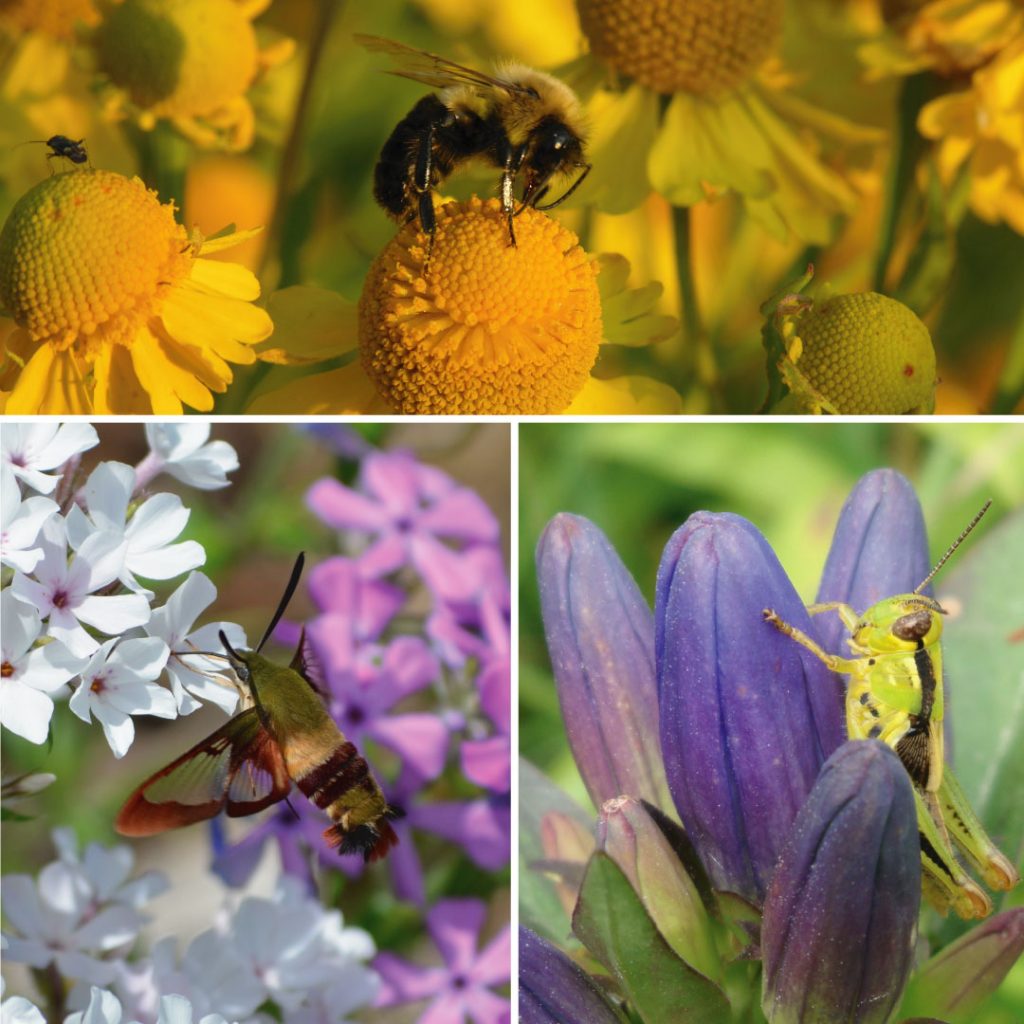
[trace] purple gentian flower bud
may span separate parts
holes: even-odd
[[[519,1024],[621,1024],[619,1018],[596,983],[564,953],[527,928],[519,926]]]
[[[860,613],[885,598],[912,592],[926,577],[930,569],[927,536],[921,506],[910,482],[894,469],[878,469],[864,475],[851,492],[842,509],[822,576],[817,602],[845,602]],[[828,652],[847,656],[848,651],[843,641],[845,630],[837,615],[824,613],[816,617],[817,632]]]
[[[658,806],[670,807],[658,741],[658,713],[655,678],[653,617],[636,584],[602,531],[583,517],[563,513],[551,519],[540,540],[537,552],[538,578],[544,626],[566,732],[579,772],[596,807],[623,794],[643,798]]]
[[[762,1006],[771,1024],[885,1024],[898,1003],[911,969],[921,893],[921,867],[915,804],[911,782],[894,752],[877,740],[849,740],[829,758],[796,821],[769,886],[762,924],[763,985]]]
[[[677,810],[716,888],[730,890],[760,904],[794,819],[826,758],[845,738],[841,682],[815,658],[763,620],[762,610],[773,607],[783,619],[814,636],[811,618],[767,542],[751,524],[737,515],[700,512],[691,516],[666,545],[657,577],[656,642],[662,744],[667,778]]]

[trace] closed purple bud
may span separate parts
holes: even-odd
[[[886,745],[874,740],[852,740],[830,756],[797,819],[769,886],[762,924],[763,987],[762,1006],[771,1024],[885,1024],[896,1007],[911,970],[921,889],[920,851],[912,784],[897,757]]]
[[[841,683],[818,660],[763,620],[762,610],[772,607],[783,619],[813,636],[815,630],[804,606],[767,542],[751,524],[737,515],[701,513],[693,514],[668,542],[659,567],[656,606],[656,640],[662,747],[669,786],[681,819],[716,888],[733,891],[759,904],[793,821],[826,758],[845,738]]]
[[[910,482],[900,473],[891,469],[878,469],[865,474],[852,490],[842,509],[822,576],[817,598],[818,603],[837,602],[849,603],[859,614],[885,598],[912,592],[925,578],[931,568],[925,524],[919,501]],[[827,651],[845,656],[849,654],[843,641],[845,630],[837,615],[825,612],[816,617],[816,627]]]
[[[620,1024],[619,1018],[595,982],[563,952],[527,928],[519,926],[519,1024]]]
[[[663,807],[669,805],[658,741],[658,710],[655,678],[653,617],[636,584],[604,534],[584,517],[563,513],[553,518],[541,537],[536,555],[543,621],[563,719],[575,762],[596,808],[611,798],[628,794]]]

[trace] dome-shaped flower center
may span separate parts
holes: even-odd
[[[517,246],[510,246],[507,222],[497,200],[445,204],[437,209],[437,231],[427,267],[427,237],[412,223],[403,228],[370,268],[360,303],[360,342],[363,365],[387,401],[400,412],[423,413],[541,414],[562,412],[582,388],[595,361],[601,336],[601,314],[595,267],[570,231],[531,207],[515,219]]]
[[[109,8],[93,39],[100,66],[114,83],[127,91],[137,106],[174,117],[200,116],[212,113],[247,89],[256,72],[258,51],[254,32],[241,4],[230,0],[126,0]]]
[[[698,95],[716,95],[730,90],[752,76],[763,61],[774,52],[781,29],[782,0],[576,0],[581,24],[593,52],[620,72],[659,93],[689,92]]]
[[[99,17],[93,0],[0,0],[0,17],[24,31],[37,31],[58,39],[71,39],[78,25],[95,25]]]
[[[802,317],[796,328],[804,349],[797,362],[798,368],[842,414],[899,414],[931,410],[936,382],[936,361],[929,330],[906,305],[877,293],[870,292],[835,296]]]
[[[46,340],[65,347],[100,330],[109,341],[129,341],[141,319],[148,315],[161,290],[188,275],[191,260],[185,229],[175,222],[171,205],[164,206],[141,182],[111,172],[78,170],[46,178],[22,197],[13,208],[0,234],[0,299],[10,315],[37,341]]]

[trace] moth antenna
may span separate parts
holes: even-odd
[[[304,567],[304,553],[300,553],[297,558],[290,578],[280,602],[256,650],[258,654],[283,615],[296,589]]]
[[[912,592],[917,595],[936,575],[960,545],[978,524],[988,510],[992,503],[992,499],[988,499],[968,525],[956,539],[922,582]]]
[[[233,660],[237,662],[243,661],[231,645],[226,636],[223,630],[218,631],[218,636],[222,644],[230,657],[229,660]]]

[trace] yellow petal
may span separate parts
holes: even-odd
[[[99,414],[134,415],[140,414],[144,415],[153,413],[152,403],[135,372],[129,349],[122,345],[105,345],[97,357],[93,369],[96,382],[94,398],[94,411]]]
[[[182,404],[175,391],[167,365],[152,335],[147,331],[140,331],[133,341],[131,348],[131,355],[133,367],[143,389],[149,394],[155,415],[180,415],[183,411]]]
[[[353,351],[358,343],[358,308],[333,291],[309,286],[294,286],[272,293],[268,299],[267,310],[274,324],[274,332],[271,339],[256,348],[262,360],[283,364],[299,364],[335,358]]]
[[[222,295],[246,301],[254,300],[260,296],[260,284],[255,275],[248,269],[238,264],[221,261],[197,258],[193,262],[189,279],[192,285],[205,292]]]
[[[302,377],[276,390],[265,393],[256,398],[246,410],[246,414],[316,415],[386,414],[393,411],[386,405],[357,361],[341,369]]]
[[[247,302],[205,294],[186,286],[171,290],[160,313],[164,326],[170,335],[183,344],[212,348],[230,361],[251,362],[255,357],[250,351],[247,355],[240,354],[241,344],[253,344],[269,336],[274,326],[266,311]]]
[[[566,415],[643,415],[678,414],[683,410],[680,395],[669,386],[650,378],[635,376],[623,376],[605,381],[591,377],[566,411]]]
[[[50,344],[42,344],[22,371],[7,401],[5,412],[10,415],[31,414],[91,414],[93,410],[88,387],[80,367],[69,349],[58,353]]]
[[[261,226],[253,229],[237,230],[212,238],[204,239],[200,251],[204,256],[230,248],[257,235],[264,230]]]

